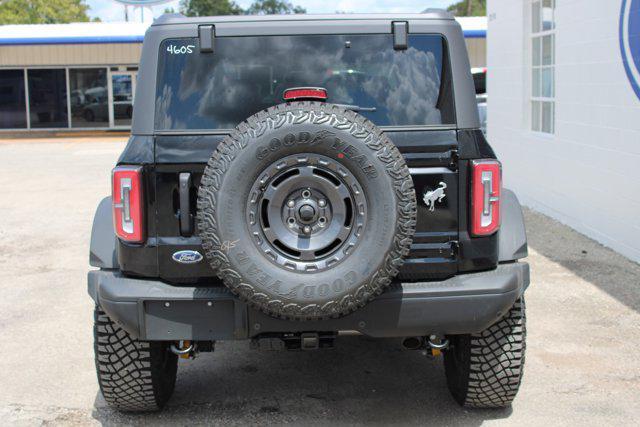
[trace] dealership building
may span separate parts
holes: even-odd
[[[76,23],[72,24],[32,25],[12,25],[0,26],[0,133],[9,131],[101,129],[129,129],[131,124],[132,107],[136,84],[138,65],[142,43],[148,23]],[[484,67],[486,55],[486,17],[460,18],[468,45],[472,67]]]
[[[488,138],[503,163],[504,185],[514,189],[524,204],[553,217],[636,261],[640,259],[640,0],[584,0],[580,1],[550,0],[488,0],[488,61]]]

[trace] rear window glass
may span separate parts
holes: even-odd
[[[328,103],[355,105],[374,111],[361,111],[362,114],[380,126],[437,125],[454,123],[447,54],[443,37],[438,35],[410,35],[408,50],[394,50],[391,34],[375,35],[322,35],[243,37],[223,37],[215,39],[215,53],[199,53],[197,39],[170,39],[162,42],[159,54],[155,123],[157,130],[204,129],[230,129],[254,113],[283,102],[283,90],[296,87],[322,87],[328,90]]]

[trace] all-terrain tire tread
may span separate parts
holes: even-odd
[[[147,342],[134,339],[107,316],[108,315],[97,306],[94,311],[94,339],[95,361],[98,380],[103,397],[110,406],[122,411],[155,411],[161,409],[171,395],[175,383],[177,360],[171,356],[168,368],[162,366],[161,359],[168,356],[158,352],[166,351],[160,343]]]
[[[475,408],[495,408],[504,407],[512,403],[519,389],[522,379],[525,359],[526,333],[525,303],[523,297],[516,301],[507,314],[500,320],[480,333],[471,335],[470,350],[470,360],[468,384],[464,406]]]

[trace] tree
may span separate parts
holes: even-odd
[[[448,7],[447,10],[451,12],[456,16],[486,16],[486,0],[461,0]]]
[[[244,10],[232,0],[181,0],[180,5],[180,12],[188,16],[205,16],[228,15],[251,14],[257,14],[261,15],[268,14],[300,14],[307,13],[305,9],[299,6],[295,6],[285,0],[255,0],[251,6],[246,10]]]
[[[290,2],[279,0],[256,0],[249,8],[247,11],[248,14],[257,14],[261,15],[268,14],[302,14],[306,13],[306,10],[300,6],[293,6]]]
[[[87,22],[90,20],[87,13],[89,6],[85,4],[85,0],[5,0],[0,3],[0,25],[13,24],[45,24],[79,22]]]
[[[187,16],[206,16],[229,15],[238,15],[244,13],[243,9],[233,1],[227,0],[181,0],[180,5],[180,12]]]

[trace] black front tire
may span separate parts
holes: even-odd
[[[109,318],[100,308],[96,307],[94,311],[94,341],[95,361],[98,380],[103,397],[110,406],[121,411],[156,411],[162,408],[173,392],[177,373],[177,356],[169,351],[168,343],[142,341],[134,339]]]
[[[501,408],[510,405],[516,396],[522,380],[525,356],[526,319],[524,297],[520,297],[505,316],[485,330],[477,334],[449,336],[450,348],[445,352],[444,361],[448,387],[455,400],[462,406],[474,408]]]

